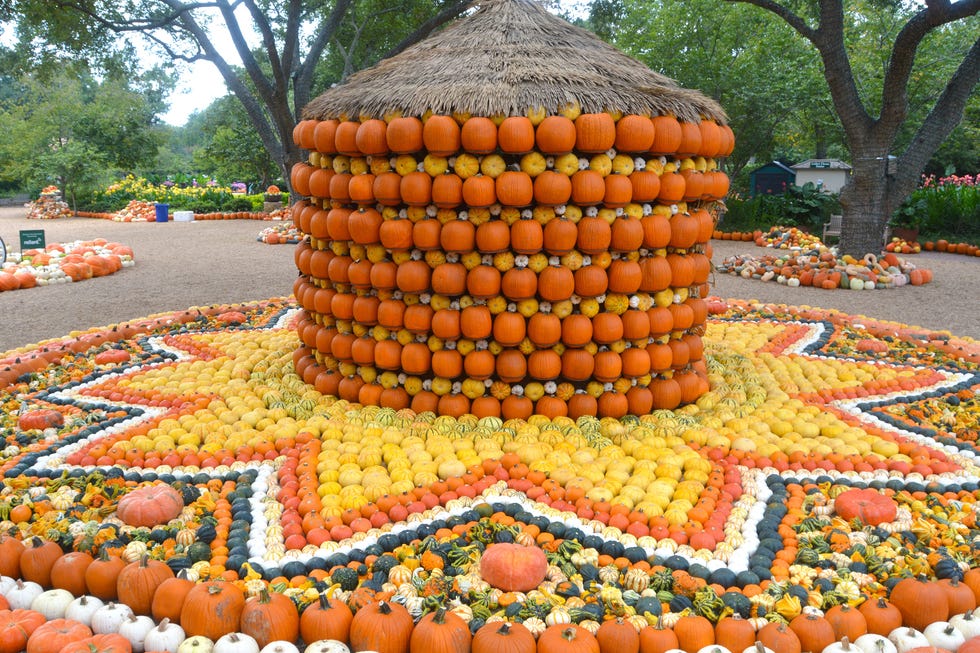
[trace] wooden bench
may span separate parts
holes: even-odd
[[[842,214],[831,214],[829,222],[823,225],[823,229],[822,240],[825,242],[828,236],[834,236],[839,238],[841,234],[842,220]]]

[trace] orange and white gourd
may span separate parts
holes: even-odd
[[[731,152],[735,142],[730,127],[705,118],[699,124],[662,116],[587,114],[571,107],[559,113],[487,118],[464,115],[300,121],[293,140],[309,152],[309,160],[295,165],[290,178],[294,192],[306,198],[293,207],[294,223],[309,237],[297,247],[295,261],[300,273],[293,290],[304,311],[296,325],[302,344],[293,357],[299,374],[319,390],[355,402],[446,414],[525,418],[533,414],[620,416],[690,404],[708,389],[701,339],[705,322],[715,203],[728,193],[728,179],[715,162]]]

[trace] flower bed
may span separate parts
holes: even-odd
[[[0,292],[55,284],[81,281],[95,277],[110,275],[125,267],[135,265],[132,249],[124,245],[109,242],[104,239],[97,239],[93,241],[80,241],[48,244],[44,251],[28,250],[22,253],[13,253],[9,261],[0,268]]]
[[[423,637],[426,623],[446,619],[467,643],[471,632],[496,634],[506,621],[517,636],[537,637],[539,650],[554,636],[603,641],[614,626],[630,641],[664,641],[689,652],[715,641],[735,651],[734,642],[762,641],[775,651],[819,650],[846,631],[852,638],[904,624],[919,628],[974,608],[980,592],[975,505],[980,495],[975,437],[980,386],[980,342],[818,309],[712,301],[704,346],[712,389],[691,406],[627,419],[457,419],[353,404],[327,397],[305,385],[293,369],[295,303],[284,301],[193,309],[74,335],[0,357],[0,471],[3,475],[0,574],[80,593],[108,593],[158,621],[167,615],[188,634],[218,636],[238,629],[260,640],[338,638],[365,649],[364,628],[401,615],[398,637]],[[270,634],[241,614],[264,604],[263,592],[287,596]],[[50,571],[62,549],[39,563],[45,539],[76,552],[70,576]],[[31,607],[22,587],[3,579],[0,591],[14,607]],[[232,599],[231,611],[209,612],[207,597]],[[164,581],[177,598],[156,603]],[[156,498],[138,499],[143,488],[165,488]],[[125,589],[133,577],[146,579],[138,593]],[[607,643],[591,650],[621,650]]]

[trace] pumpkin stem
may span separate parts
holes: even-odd
[[[382,614],[387,615],[391,613],[391,608],[386,601],[381,601],[378,605],[378,611]]]
[[[324,592],[318,595],[319,602],[319,606],[321,610],[328,610],[330,606],[329,599]]]
[[[147,567],[148,565],[149,557],[149,553],[145,553],[141,556],[140,561],[140,567]]]
[[[445,607],[440,607],[436,612],[433,617],[433,623],[440,625],[444,624],[445,622],[446,611]]]
[[[209,585],[208,590],[209,595],[212,595],[220,593],[223,591],[223,587],[215,582]]]
[[[571,627],[566,627],[561,633],[561,638],[567,641],[570,642],[575,641],[577,633],[575,629]]]
[[[271,597],[267,587],[263,587],[260,591],[259,596],[259,602],[263,604],[267,604],[271,601]]]
[[[512,624],[509,622],[503,622],[500,628],[496,632],[500,635],[509,635],[511,630]]]
[[[766,647],[763,645],[761,641],[756,641],[754,647],[756,649],[757,653],[765,653],[765,651]]]
[[[846,635],[841,638],[841,646],[842,650],[848,651],[851,650],[849,639]]]
[[[156,628],[161,631],[165,631],[168,626],[170,622],[169,618],[168,617],[164,617],[157,626]]]

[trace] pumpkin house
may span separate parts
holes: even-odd
[[[456,416],[467,414],[508,418],[643,414],[692,402],[708,390],[702,344],[716,202],[727,194],[728,180],[717,161],[731,152],[735,142],[722,108],[699,92],[685,89],[587,32],[553,16],[531,0],[485,0],[468,15],[424,41],[354,76],[307,104],[293,137],[310,156],[291,170],[292,191],[305,198],[293,207],[294,222],[308,237],[297,247],[295,295],[304,310],[295,324],[303,345],[293,354],[297,372],[320,391],[355,402]]]

